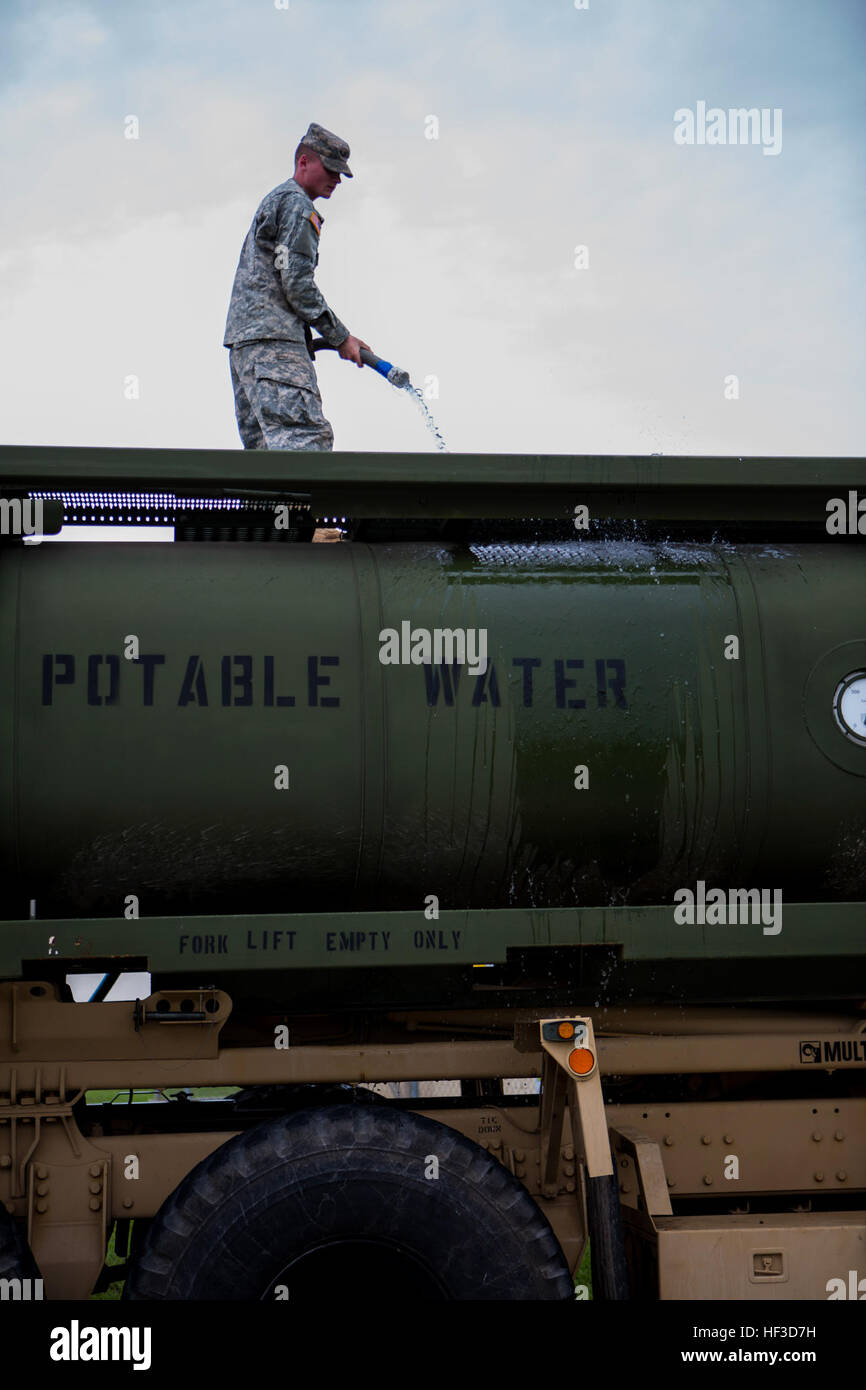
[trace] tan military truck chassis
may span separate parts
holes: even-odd
[[[72,1004],[52,982],[22,981],[0,984],[0,1195],[17,1228],[18,1266],[7,1239],[4,1277],[33,1275],[31,1251],[48,1298],[86,1298],[101,1275],[111,1226],[133,1220],[141,1231],[197,1166],[249,1129],[249,1115],[237,1107],[233,1125],[224,1105],[110,1106],[86,1106],[87,1091],[213,1087],[264,1088],[259,1113],[306,1113],[306,1095],[322,1100],[319,1092],[273,1090],[350,1083],[461,1080],[465,1098],[380,1102],[375,1114],[406,1112],[464,1137],[519,1181],[549,1222],[571,1271],[576,1270],[592,1225],[595,1297],[733,1299],[822,1299],[849,1270],[865,1268],[866,1103],[853,1086],[866,1061],[866,1024],[860,1012],[808,1013],[712,1008],[605,1009],[592,1017],[578,1011],[513,1010],[411,1011],[356,1017],[350,1028],[341,1017],[292,1020],[291,1029],[263,1018],[259,1035],[227,1046],[232,1000],[220,989],[162,990],[139,1002]],[[525,1098],[493,1092],[500,1078],[541,1077],[541,1095]],[[816,1083],[811,1094],[790,1082],[807,1070]],[[614,1214],[603,1196],[614,1182],[620,1199]],[[275,1283],[258,1296],[289,1296]],[[625,1239],[626,1265],[618,1253],[620,1220]],[[472,1081],[484,1098],[465,1104]],[[427,1172],[429,1192],[441,1176]]]

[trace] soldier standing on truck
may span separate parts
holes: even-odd
[[[329,198],[343,176],[353,177],[347,161],[351,150],[345,141],[313,122],[296,150],[294,174],[262,199],[243,245],[233,286],[223,344],[230,348],[230,366],[238,427],[244,448],[332,450],[333,430],[324,416],[313,361],[312,328],[345,359],[361,367],[360,348],[370,346],[351,334],[329,307],[313,282],[323,217],[313,206],[313,199]]]

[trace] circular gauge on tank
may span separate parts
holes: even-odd
[[[866,745],[866,671],[860,670],[845,677],[838,685],[834,696],[833,707],[836,720],[843,733],[856,742]]]

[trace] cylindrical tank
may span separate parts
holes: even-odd
[[[850,718],[866,663],[861,556],[851,544],[717,545],[577,541],[545,544],[45,544],[0,552],[0,623],[6,656],[0,674],[0,844],[7,916],[35,897],[39,916],[122,915],[125,896],[137,894],[142,916],[178,912],[258,912],[416,907],[431,893],[442,907],[555,906],[666,902],[683,885],[782,889],[787,900],[854,899],[866,892],[866,741]],[[448,665],[450,637],[435,651],[437,631],[467,635],[464,665]],[[412,656],[442,664],[384,664],[382,655]]]

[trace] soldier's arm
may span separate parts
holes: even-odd
[[[315,285],[314,274],[318,236],[302,206],[296,200],[286,199],[281,204],[276,216],[276,259],[284,295],[291,309],[301,320],[317,330],[323,339],[332,346],[340,346],[349,336],[349,330],[331,310]]]

